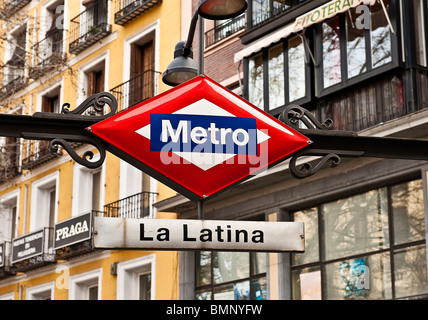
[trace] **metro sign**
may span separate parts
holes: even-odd
[[[192,200],[202,200],[269,167],[286,158],[310,143],[307,138],[205,76],[199,76],[179,86],[117,114],[92,126],[88,130],[109,144],[111,152]]]

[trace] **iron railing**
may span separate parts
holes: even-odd
[[[63,40],[63,29],[58,29],[49,35],[34,46],[38,60],[36,65],[30,68],[29,73],[29,78],[36,79],[50,71],[59,66],[63,66],[66,59],[66,55],[63,48],[64,41]]]
[[[8,0],[3,9],[2,15],[6,18],[17,12],[17,11],[21,9],[29,3],[32,1],[30,0]]]
[[[152,70],[148,70],[113,88],[109,91],[115,96],[118,104],[118,111],[121,111],[133,106],[145,100],[153,97],[157,91],[157,81],[156,77],[162,73]]]
[[[105,37],[111,33],[111,26],[108,22],[108,7],[107,0],[100,0],[95,3],[87,6],[87,9],[71,20],[70,31],[70,42],[69,49],[70,53],[78,54],[79,53],[96,42]]]
[[[245,14],[238,17],[228,20],[225,22],[206,32],[205,34],[206,48],[228,37],[245,28]]]
[[[162,0],[115,0],[115,12],[114,16],[115,20],[115,23],[123,26],[130,21],[137,17],[141,14],[149,10],[153,7],[162,2]]]
[[[106,205],[104,207],[104,217],[131,218],[153,218],[153,205],[156,201],[157,193],[149,192],[142,192],[137,194],[136,194]]]

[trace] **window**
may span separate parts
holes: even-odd
[[[131,44],[131,56],[130,71],[129,94],[129,107],[154,96],[154,50],[153,41],[150,41],[142,44],[135,43]]]
[[[76,195],[73,198],[73,216],[79,215],[93,210],[96,211],[101,211],[103,207],[104,195],[103,183],[104,179],[103,169],[91,170],[78,164],[75,164],[74,171],[74,179],[75,183],[73,185],[74,190],[72,194]]]
[[[104,92],[107,90],[106,85],[108,78],[108,65],[109,53],[105,52],[95,59],[89,62],[80,68],[79,67],[78,82],[78,99],[77,103],[79,104],[89,97],[97,93]],[[86,111],[89,114],[94,114],[98,111],[93,108],[91,108]],[[107,112],[110,110],[102,110]]]
[[[69,300],[101,300],[101,291],[102,273],[102,269],[97,269],[89,272],[70,277],[70,281]]]
[[[59,177],[59,173],[57,172],[37,181],[32,184],[31,212],[30,231],[34,231],[38,229],[47,227],[53,230],[55,222],[57,219],[57,212]]]
[[[48,284],[44,284],[34,287],[27,288],[27,300],[54,300],[54,283],[46,283]]]
[[[307,53],[305,49],[305,38],[300,36],[295,36],[269,48],[265,49],[260,53],[248,59],[248,100],[255,105],[266,111],[271,111],[284,106],[292,102],[299,104],[308,100],[310,89],[309,65],[306,63]]]
[[[118,300],[155,300],[155,284],[153,280],[155,273],[155,255],[149,255],[141,258],[118,263],[117,268],[117,286],[118,284],[117,297]]]
[[[393,61],[397,66],[396,50],[396,46],[393,41],[397,37],[393,37],[390,26],[380,3],[376,2],[375,6],[363,7],[362,12],[358,7],[317,25],[315,29],[316,31],[316,37],[317,61],[321,64],[321,68],[317,68],[318,94],[322,94],[327,89],[337,85],[342,85],[362,75],[378,70],[383,66],[390,65]],[[390,13],[390,1],[383,1]],[[331,92],[330,89],[325,92]]]
[[[293,299],[394,299],[428,294],[428,284],[422,179],[376,189],[360,194],[321,205],[317,207],[294,213],[294,221],[301,221],[305,223],[306,250],[305,254],[293,254],[292,265],[292,277]]]
[[[306,1],[307,0],[250,0],[249,12],[251,17],[251,27],[256,27],[284,13],[291,8],[296,6]]]
[[[195,291],[197,300],[263,300],[267,299],[266,266],[266,253],[230,252],[218,252],[198,251],[196,254],[196,289]]]
[[[19,189],[7,194],[0,199],[0,243],[3,243],[5,241],[9,241],[14,238],[18,236],[18,230],[19,214],[18,210],[19,200]]]

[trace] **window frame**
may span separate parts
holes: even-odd
[[[371,188],[348,195],[339,196],[332,201],[345,199],[364,194],[371,191],[386,188],[388,225],[388,229],[389,245],[385,248],[379,248],[352,255],[336,257],[329,259],[325,258],[325,235],[320,231],[324,230],[322,206],[331,202],[331,201],[324,202],[314,206],[300,210],[294,210],[291,217],[294,222],[294,213],[307,209],[312,209],[316,210],[317,220],[317,238],[318,248],[317,252],[318,256],[318,260],[294,264],[292,257],[290,260],[290,280],[293,276],[293,271],[298,270],[312,269],[317,270],[320,274],[321,300],[326,299],[326,267],[343,261],[374,257],[378,255],[388,254],[390,259],[388,266],[390,272],[391,298],[396,299],[421,298],[424,299],[428,297],[428,292],[420,295],[408,297],[397,297],[395,275],[396,269],[394,265],[395,256],[399,253],[400,250],[415,249],[425,246],[425,250],[427,250],[426,232],[424,239],[412,239],[404,243],[396,243],[395,235],[392,190],[396,186],[402,185],[421,180],[423,200],[423,205],[425,209],[427,204],[426,187],[426,179],[418,176],[398,181],[392,181],[375,188]],[[291,279],[290,292],[293,298],[295,293],[294,283]],[[427,228],[427,213],[424,211],[424,216],[425,228]]]
[[[346,27],[348,11],[340,14],[330,19],[314,25],[314,37],[315,59],[317,63],[314,78],[316,91],[315,95],[318,97],[323,97],[340,90],[368,80],[376,76],[401,66],[401,50],[399,50],[399,43],[401,43],[401,33],[399,21],[400,21],[400,14],[399,5],[397,5],[397,0],[389,0],[389,15],[391,22],[396,34],[390,33],[391,39],[391,62],[385,64],[379,67],[375,68],[370,67],[362,74],[348,78],[348,63],[342,63],[348,61]],[[339,18],[339,28],[341,71],[341,81],[324,89],[323,49],[322,32],[323,24],[336,18]],[[365,49],[366,53],[366,57],[371,56],[372,45],[367,45],[368,39],[372,31],[365,29],[365,38],[366,44]]]
[[[310,48],[310,39],[302,37],[302,42],[305,52],[305,86],[306,84],[305,95],[297,100],[289,101],[289,92],[288,88],[289,84],[289,76],[288,69],[289,62],[288,57],[289,50],[288,46],[289,40],[300,36],[294,35],[289,37],[285,38],[278,42],[272,44],[268,47],[264,48],[260,51],[255,53],[248,57],[244,58],[244,86],[246,99],[249,100],[250,67],[250,60],[258,55],[262,54],[263,58],[263,107],[259,107],[268,113],[278,115],[287,105],[294,104],[302,105],[311,101],[312,99],[312,95],[311,58],[308,49],[308,45]],[[283,54],[284,96],[284,105],[278,106],[274,109],[270,109],[269,92],[269,51],[275,47],[282,44],[283,48],[282,56]],[[304,39],[308,42],[306,44]]]

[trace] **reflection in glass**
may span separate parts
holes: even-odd
[[[387,189],[385,188],[373,190],[365,193],[326,204],[321,207],[321,211],[324,221],[324,232],[325,237],[324,250],[324,255],[327,260],[386,248],[389,247]]]
[[[251,281],[251,299],[254,300],[267,300],[267,288],[266,277],[260,277],[262,278],[255,279]]]
[[[351,10],[347,16],[346,22],[347,34],[347,47],[348,69],[348,78],[354,77],[363,73],[367,71],[366,60],[366,51],[365,32],[365,28],[358,28],[356,22],[358,16],[355,10]]]
[[[293,300],[321,300],[322,297],[321,292],[321,272],[319,267],[310,267],[308,268],[300,269],[292,271],[292,276]]]
[[[305,210],[294,213],[294,222],[303,222],[305,227],[305,252],[301,254],[293,254],[293,265],[297,265],[307,263],[314,262],[319,260],[318,227],[318,211],[316,207],[311,209]]]
[[[305,51],[303,41],[299,36],[292,38],[288,41],[288,79],[289,101],[291,102],[300,98],[304,97],[306,92],[306,82],[305,69],[306,65],[305,60]]]
[[[244,278],[249,277],[250,273],[249,262],[249,254],[245,252],[213,252],[213,273],[214,283],[217,284],[225,282],[232,281]]]
[[[284,68],[284,62],[283,45],[281,44],[269,49],[269,67],[268,71],[269,75],[269,107],[271,110],[281,106],[285,104],[285,99]]]
[[[197,268],[196,273],[197,277],[196,278],[196,284],[197,286],[201,286],[211,284],[211,252],[209,251],[197,251],[196,254],[196,262],[197,260],[196,267]]]
[[[250,300],[250,288],[249,281],[244,281],[242,282],[233,283],[220,286],[214,288],[213,292],[214,300]]]
[[[411,296],[428,293],[427,265],[426,250],[425,245],[420,245],[422,246],[408,248],[397,251],[394,255],[395,279],[395,283],[396,297],[399,298],[407,296]]]
[[[395,244],[400,244],[412,241],[423,240],[425,236],[424,209],[422,180],[418,180],[398,185],[392,187],[391,190],[392,205],[394,228],[394,240]]]
[[[389,253],[383,253],[355,259],[345,260],[340,262],[332,263],[325,266],[325,278],[323,284],[324,292],[326,295],[326,299],[333,300],[357,300],[362,299],[377,300],[390,299],[392,296],[391,282],[390,259]],[[364,280],[364,270],[369,278]]]
[[[251,254],[251,255],[253,266],[252,274],[257,274],[266,273],[267,258],[267,254],[263,252],[258,252]]]
[[[263,56],[264,55],[260,54],[250,59],[249,60],[249,101],[256,106],[262,109],[264,108],[263,85]]]
[[[335,17],[327,22],[323,22],[322,27],[323,55],[323,63],[324,85],[324,89],[338,83],[342,80],[341,75],[341,59],[340,40],[340,36],[339,17]]]
[[[371,36],[372,58],[372,67],[375,68],[383,65],[388,63],[392,61],[391,33],[389,25],[381,5],[377,2],[376,5],[372,7],[371,14]]]

